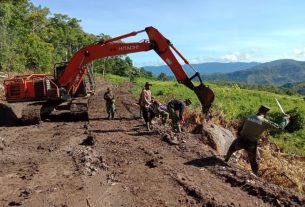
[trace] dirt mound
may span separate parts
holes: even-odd
[[[12,108],[3,103],[0,103],[0,126],[7,126],[16,125],[18,123],[18,119],[16,115],[12,109]]]
[[[77,147],[68,153],[72,156],[77,168],[77,171],[82,174],[86,175],[91,176],[98,172],[100,170],[107,170],[108,168],[107,164],[106,164],[104,159],[100,154],[99,156],[95,150],[90,147],[80,146],[81,147]]]

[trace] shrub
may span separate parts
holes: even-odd
[[[162,90],[158,90],[156,94],[157,96],[161,96],[164,95],[164,91]]]
[[[305,121],[305,119],[303,115],[299,108],[295,108],[291,110],[286,113],[290,115],[290,123],[287,125],[286,130],[287,131],[290,133],[304,129]]]
[[[293,109],[286,112],[286,113],[290,115],[290,121],[288,125],[286,126],[285,131],[291,133],[301,130],[304,128],[305,120],[303,116],[301,110],[300,112],[299,108],[295,108]],[[277,113],[272,113],[270,116],[273,118],[274,122],[279,123],[283,120],[283,114],[279,112],[275,112]]]

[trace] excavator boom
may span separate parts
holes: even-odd
[[[204,112],[207,112],[211,106],[214,99],[214,94],[211,89],[203,84],[199,73],[195,71],[195,73],[190,79],[188,76],[182,66],[174,55],[173,50],[186,64],[191,66],[189,63],[173,45],[170,41],[163,36],[158,30],[153,27],[146,27],[145,30],[130,33],[107,40],[98,42],[98,43],[87,46],[75,53],[68,64],[63,75],[57,81],[60,87],[67,86],[68,92],[73,94],[75,92],[86,70],[84,70],[86,65],[96,59],[112,56],[121,55],[146,51],[153,50],[157,53],[170,68],[173,72],[178,82],[183,84],[195,92],[202,105]],[[122,43],[117,41],[133,36],[145,31],[150,39],[143,42],[131,43]],[[195,86],[191,80],[197,77],[200,82],[198,86]]]

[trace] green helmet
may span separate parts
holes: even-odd
[[[270,108],[269,107],[265,105],[261,105],[259,109],[259,112],[263,112],[264,113],[270,111]]]

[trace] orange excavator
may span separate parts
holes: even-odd
[[[86,97],[94,92],[94,82],[93,73],[89,63],[95,60],[101,58],[132,53],[154,50],[160,56],[173,72],[178,82],[183,84],[195,92],[202,105],[202,109],[205,114],[211,106],[214,99],[214,92],[202,82],[200,75],[189,63],[174,46],[171,42],[162,35],[158,30],[153,27],[147,27],[143,30],[133,32],[110,39],[102,40],[98,42],[84,47],[75,53],[72,57],[69,62],[65,63],[55,64],[53,76],[45,74],[37,74],[18,76],[8,79],[4,81],[5,95],[7,102],[15,103],[18,102],[31,102],[22,112],[22,121],[34,123],[40,121],[42,117],[51,113],[54,109],[59,110],[68,110],[75,113],[87,112],[87,101]],[[150,39],[132,43],[124,43],[119,40],[134,36],[145,31]],[[189,78],[182,66],[178,61],[173,52],[174,52],[183,60],[185,64],[190,66],[194,70],[194,75]],[[193,83],[195,78],[198,78],[197,85]]]

